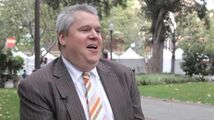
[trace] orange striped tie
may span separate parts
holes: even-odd
[[[85,93],[86,98],[86,102],[88,106],[88,108],[90,120],[104,120],[105,118],[104,108],[103,107],[101,103],[100,98],[96,93],[96,92],[91,83],[89,79],[91,77],[87,74],[89,73],[84,72],[82,76],[83,76],[83,80],[86,87],[86,95]]]

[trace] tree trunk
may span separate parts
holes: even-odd
[[[175,71],[175,54],[176,48],[175,44],[176,42],[175,37],[175,33],[173,33],[172,47],[172,53],[171,66],[171,73],[173,73],[174,75]]]
[[[165,31],[164,26],[163,19],[166,13],[167,12],[163,9],[161,9],[158,15],[158,17],[155,23],[155,29],[153,33],[153,52],[152,57],[151,72],[154,73],[162,73],[163,63],[163,52],[165,36]]]
[[[155,42],[154,40],[153,48],[152,63],[151,72],[154,73],[162,73],[163,65],[163,52],[164,42],[160,40],[156,40]]]

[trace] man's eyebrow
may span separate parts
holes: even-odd
[[[101,26],[96,27],[99,29],[101,29]]]
[[[90,28],[101,29],[101,26],[97,26],[95,27],[88,25],[83,25],[85,26],[80,26],[79,29],[84,28]]]

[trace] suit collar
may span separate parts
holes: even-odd
[[[86,120],[86,119],[83,108],[81,102],[79,98],[73,82],[63,62],[61,57],[59,58],[58,58],[54,64],[55,64],[55,68],[53,74],[55,76],[55,80],[57,88],[60,94],[61,98],[64,102],[64,103],[68,110],[70,117],[75,120]],[[109,100],[114,116],[115,119],[124,119],[121,115],[123,114],[120,107],[120,101],[121,101],[118,96],[119,96],[124,93],[123,92],[120,83],[119,84],[120,79],[115,72],[117,72],[104,62],[101,59],[97,66],[97,71],[99,75],[107,96]]]
[[[69,114],[71,119],[78,120],[86,120],[85,114],[80,100],[74,84],[64,64],[61,57],[60,57],[52,64],[55,64],[55,67],[53,69],[53,74],[55,78],[55,83],[60,95],[61,99],[64,103],[67,108]]]

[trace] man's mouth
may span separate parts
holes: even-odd
[[[94,50],[98,48],[96,44],[89,44],[87,47],[87,48],[91,49],[95,49]]]

